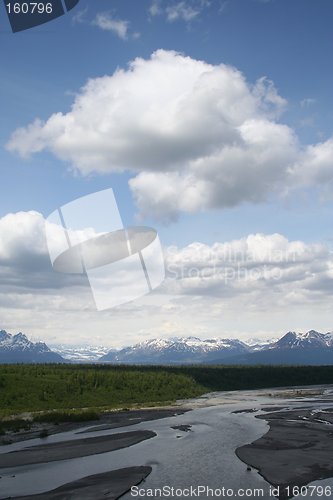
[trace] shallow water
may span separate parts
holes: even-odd
[[[235,449],[260,437],[268,430],[268,424],[263,420],[254,418],[254,413],[246,413],[232,414],[235,410],[255,408],[267,405],[281,406],[286,404],[290,407],[290,400],[277,399],[273,400],[266,396],[267,391],[244,391],[236,393],[214,393],[189,402],[198,407],[182,415],[133,425],[125,427],[86,434],[77,434],[73,431],[51,436],[45,440],[35,439],[0,448],[1,453],[20,449],[37,444],[63,441],[136,430],[153,430],[158,436],[127,448],[107,453],[69,460],[4,469],[0,470],[0,498],[41,493],[86,476],[124,467],[144,465],[152,465],[153,471],[139,488],[160,488],[164,486],[183,488],[207,486],[213,489],[228,488],[234,492],[235,497],[241,497],[237,494],[240,487],[252,491],[256,488],[262,489],[262,498],[273,498],[270,494],[270,486],[254,469],[248,472],[246,464],[240,461],[235,454]],[[191,425],[191,430],[187,432],[170,428],[174,425]],[[311,404],[304,399],[293,403],[293,407]],[[134,497],[129,493],[122,498],[127,500]],[[327,407],[327,402],[319,404]],[[203,493],[199,498],[207,498]]]

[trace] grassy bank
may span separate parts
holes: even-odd
[[[0,417],[27,411],[32,412],[78,408],[117,408],[168,402],[178,399],[194,397],[212,391],[250,389],[294,385],[306,385],[328,383],[333,383],[333,366],[323,367],[275,367],[226,367],[222,366],[210,367],[193,366],[171,367],[153,367],[90,365],[0,365]]]

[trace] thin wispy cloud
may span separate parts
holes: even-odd
[[[162,14],[163,12],[161,0],[153,0],[153,1],[149,9],[149,14],[154,17],[155,16]]]
[[[306,98],[300,101],[300,106],[303,108],[307,108],[312,106],[316,104],[317,103],[317,99],[313,98]]]
[[[167,22],[185,21],[185,23],[189,23],[200,16],[204,9],[210,6],[210,2],[207,0],[184,0],[177,2],[172,3],[161,0],[154,0],[151,4],[149,9],[149,13],[151,17],[160,16],[164,16]]]
[[[82,24],[87,23],[86,15],[88,11],[88,7],[85,8],[80,10],[73,15],[72,19],[72,23],[75,24]]]
[[[118,19],[114,17],[109,13],[98,13],[92,23],[95,26],[103,30],[112,32],[122,40],[127,40],[129,36],[128,32],[129,30],[129,21],[125,20]]]
[[[190,22],[200,14],[200,10],[196,9],[182,1],[172,6],[166,8],[166,14],[168,22],[173,22],[179,20],[183,20],[186,22]]]
[[[224,12],[227,8],[229,4],[229,0],[223,0],[220,5],[219,10],[219,14],[225,13]]]

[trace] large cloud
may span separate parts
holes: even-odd
[[[333,155],[332,140],[304,148],[300,144],[293,130],[277,120],[287,103],[277,92],[272,82],[263,77],[252,86],[237,69],[226,65],[213,65],[187,57],[172,51],[158,50],[147,60],[136,58],[126,70],[119,69],[113,75],[89,80],[76,96],[71,110],[67,113],[55,113],[45,123],[39,120],[14,132],[7,146],[24,157],[47,149],[83,174],[121,172],[125,170],[134,173],[130,186],[141,212],[169,219],[176,216],[181,211],[191,212],[208,208],[232,206],[244,202],[258,202],[277,192],[284,192],[286,188],[307,184],[332,182],[333,176],[332,161]]]
[[[174,334],[188,334],[197,328],[205,334],[222,335],[222,327],[228,335],[233,332],[236,324],[242,332],[258,332],[261,324],[267,328],[273,316],[277,318],[274,327],[278,334],[297,325],[301,328],[326,328],[331,317],[331,300],[333,289],[333,258],[329,248],[323,244],[307,244],[301,241],[290,241],[280,234],[252,234],[238,240],[210,245],[197,242],[183,248],[171,247],[165,250],[167,273],[167,279],[159,290],[135,302],[104,312],[96,312],[88,283],[78,276],[55,273],[50,264],[45,239],[45,221],[42,215],[36,212],[21,212],[5,216],[0,221],[0,313],[3,327],[37,333],[45,341],[51,333],[58,340],[77,342],[85,340],[95,343],[97,334],[105,335],[104,341],[111,345],[125,345],[137,342],[148,329],[153,337],[167,334],[158,328],[172,320]]]
[[[323,244],[306,244],[300,241],[290,241],[282,235],[278,234],[267,235],[261,234],[252,234],[239,240],[223,243],[216,243],[211,246],[201,243],[194,243],[184,248],[169,247],[166,254],[169,279],[167,285],[174,293],[220,297],[222,299],[231,298],[239,298],[240,295],[247,294],[252,302],[255,293],[257,302],[270,303],[273,309],[276,301],[287,303],[296,295],[304,300],[315,300],[314,291],[321,295],[323,301],[333,293],[333,256],[329,248]]]
[[[250,291],[255,287],[266,292],[267,288],[282,290],[286,283],[294,288],[305,290],[312,289],[320,290],[326,294],[328,283],[333,290],[333,255],[326,245],[317,243],[307,244],[301,241],[290,241],[281,234],[251,234],[238,240],[210,245],[198,242],[191,244],[184,248],[170,247],[165,249],[166,264],[168,280],[162,293],[172,293],[204,295],[211,294],[218,296],[225,294],[234,296],[243,291]],[[64,288],[84,284],[77,276],[67,276],[53,271],[49,259],[45,236],[45,220],[39,212],[19,212],[15,214],[9,214],[0,219],[0,273],[2,291],[8,285],[15,286],[16,291],[48,287],[50,289]]]

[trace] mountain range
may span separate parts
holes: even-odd
[[[100,358],[100,361],[105,362],[135,364],[166,364],[199,363],[208,362],[218,357],[225,358],[249,352],[249,347],[241,341],[236,339],[212,339],[204,340],[194,337],[186,337],[184,338],[160,339],[147,340],[133,346],[125,348],[115,352],[111,352]]]
[[[311,330],[305,333],[289,332],[278,340],[257,341],[245,342],[235,339],[212,339],[204,340],[194,337],[149,340],[117,351],[113,351],[101,357],[98,361],[103,362],[129,364],[186,364],[190,363],[223,364],[245,364],[249,365],[260,364],[305,364],[310,365],[333,364],[333,333],[321,333]]]
[[[314,330],[311,330],[305,333],[289,332],[277,341],[266,347],[255,352],[250,352],[236,356],[229,360],[224,364],[235,364],[258,365],[262,364],[269,365],[333,365],[333,332],[321,333]],[[218,359],[214,360],[218,363]]]
[[[312,330],[305,333],[290,331],[279,339],[261,340],[252,339],[245,342],[237,339],[225,339],[215,338],[203,340],[196,337],[177,337],[169,339],[159,339],[147,340],[119,350],[109,350],[105,347],[87,346],[70,347],[63,345],[54,346],[52,350],[43,342],[32,342],[22,333],[13,335],[1,329],[0,334],[0,363],[38,363],[91,362],[117,364],[133,364],[174,365],[187,364],[266,365],[298,365],[333,365],[333,332],[323,333]]]

